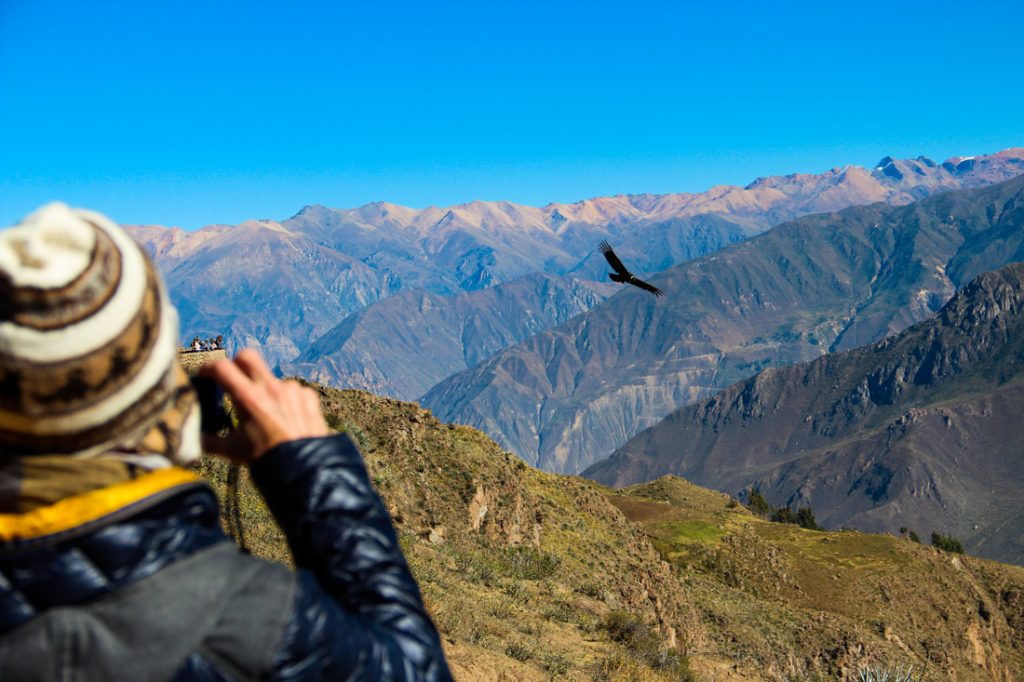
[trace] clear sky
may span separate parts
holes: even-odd
[[[57,199],[101,210],[121,222],[197,226],[256,218],[284,219],[310,203],[346,208],[378,199],[419,206],[502,199],[536,205],[618,193],[696,191],[721,183],[745,184],[761,175],[821,171],[848,163],[870,165],[886,154],[943,158],[1024,146],[1024,87],[1020,47],[1024,2],[603,2],[426,2],[307,2],[0,0],[0,224],[9,224],[42,202]]]

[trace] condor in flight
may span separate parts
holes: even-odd
[[[610,265],[616,271],[613,273],[609,273],[609,277],[612,281],[622,283],[627,283],[649,291],[657,297],[664,295],[664,292],[656,287],[636,277],[628,271],[621,261],[616,255],[608,242],[604,239],[599,245],[599,249],[603,254]]]

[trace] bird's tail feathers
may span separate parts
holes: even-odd
[[[627,281],[627,277],[616,273],[609,273],[609,277],[612,281],[616,282],[623,283]]]

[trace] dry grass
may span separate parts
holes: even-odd
[[[893,537],[817,532],[755,518],[727,496],[670,478],[616,493],[581,479],[547,474],[529,468],[473,429],[443,425],[417,406],[355,392],[319,388],[332,423],[354,434],[363,449],[369,471],[397,525],[403,549],[443,638],[453,669],[462,680],[614,680],[647,682],[702,679],[850,679],[866,665],[912,665],[931,679],[998,680],[1001,671],[1024,678],[1024,569],[949,555]],[[248,545],[255,555],[286,562],[290,556],[283,538],[245,475],[240,480],[240,511]],[[223,495],[227,465],[205,459],[200,469]]]

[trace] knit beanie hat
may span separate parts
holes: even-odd
[[[176,464],[185,464],[199,457],[199,411],[188,379],[177,360],[178,316],[150,259],[123,229],[99,214],[54,203],[41,208],[18,225],[0,231],[0,456],[63,455],[86,459],[112,451],[159,455]]]

